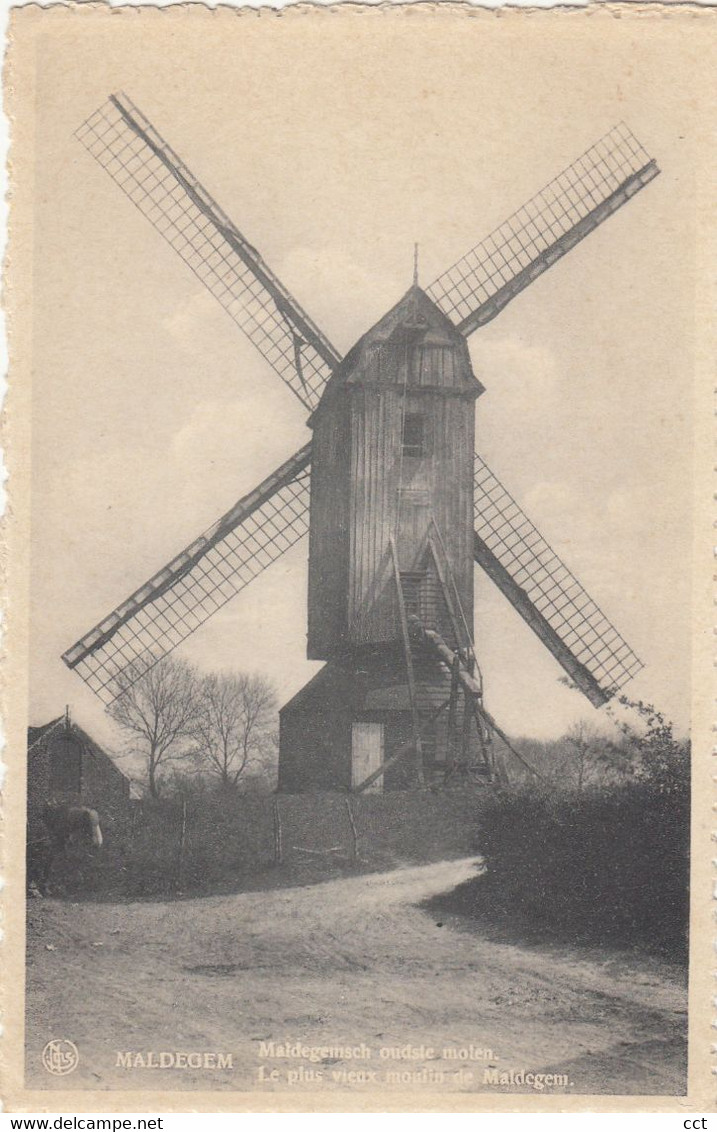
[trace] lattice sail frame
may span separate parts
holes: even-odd
[[[125,95],[115,95],[77,130],[78,138],[197,275],[306,407],[313,410],[340,355],[160,135]],[[126,687],[126,673],[136,678],[179,644],[308,531],[308,473],[311,447],[307,445],[62,656],[107,703]],[[426,290],[466,335],[496,315],[506,303],[659,173],[658,167],[623,124],[609,133]],[[603,703],[643,665],[480,457],[476,456],[476,558],[592,702]]]
[[[308,532],[310,446],[306,446],[283,466],[148,581],[111,614],[62,656],[67,666],[74,668],[91,689],[108,704],[128,686],[122,676],[130,671],[133,682],[176,647]]]
[[[427,293],[466,336],[496,316],[510,300],[606,219],[659,173],[659,168],[623,122],[609,132],[427,288]]]
[[[525,594],[531,606],[547,624],[562,645],[593,680],[585,681],[583,673],[554,651],[557,658],[593,702],[603,702],[641,670],[643,664],[584,588],[547,542],[511,495],[480,456],[476,454],[474,469],[474,518],[476,539],[495,558],[514,586]],[[500,573],[491,569],[492,564],[478,548],[475,557],[518,608],[520,603],[511,588],[501,584]],[[535,622],[532,627],[549,648],[550,643],[541,632],[543,625]]]
[[[204,284],[306,408],[312,411],[340,356],[231,221],[145,117],[124,94],[117,94],[90,116],[76,132],[78,139]]]

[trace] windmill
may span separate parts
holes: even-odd
[[[466,339],[655,177],[660,170],[624,124],[616,126],[426,289],[415,280],[405,297],[343,358],[137,107],[125,95],[113,95],[76,132],[85,147],[211,292],[311,415],[312,439],[62,655],[107,705],[310,531],[308,656],[328,663],[281,712],[280,786],[286,789],[380,789],[476,767],[490,777],[496,770],[490,740],[499,729],[485,709],[473,643],[473,563],[479,564],[593,706],[604,705],[643,665],[474,448],[475,401],[483,390],[472,370]]]

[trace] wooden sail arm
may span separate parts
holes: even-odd
[[[132,618],[141,610],[169,591],[203,559],[213,547],[245,521],[284,486],[308,470],[311,460],[311,445],[307,444],[250,492],[239,500],[229,511],[128,598],[109,615],[63,654],[62,658],[67,667],[74,668],[84,659],[108,641]]]
[[[553,179],[428,287],[427,293],[466,336],[495,317],[507,303],[626,203],[659,174],[658,165],[624,123],[619,123]]]
[[[641,189],[660,173],[656,161],[652,160],[630,177],[613,193],[573,227],[536,257],[532,262],[496,291],[489,300],[478,306],[475,311],[459,323],[459,329],[467,336],[497,316],[509,302],[594,230]]]
[[[595,707],[599,707],[609,701],[612,693],[603,689],[595,678],[577,658],[534,604],[526,592],[519,586],[480,536],[474,532],[474,558],[555,658],[571,679]]]
[[[109,99],[127,125],[167,169],[200,211],[225,239],[240,258],[253,272],[259,282],[272,298],[281,314],[300,335],[302,340],[310,343],[331,369],[341,361],[340,356],[319,328],[301,308],[264,261],[258,252],[243,235],[201,184],[189,171],[178,156],[124,93],[110,94]]]

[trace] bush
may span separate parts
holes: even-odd
[[[632,705],[647,727],[641,734],[624,727],[621,749],[624,767],[623,778],[578,790],[554,785],[539,790],[526,784],[502,788],[488,799],[481,815],[481,833],[478,847],[486,862],[486,874],[467,883],[441,903],[450,909],[512,925],[524,934],[589,943],[637,946],[683,962],[686,958],[689,909],[689,744],[674,740],[671,727],[650,705]]]
[[[689,844],[689,813],[687,798],[661,792],[651,784],[638,782],[605,789],[594,789],[579,795],[539,796],[523,789],[498,795],[484,812],[481,848],[487,864],[486,877],[479,878],[477,891],[487,891],[492,907],[503,915],[516,913],[539,928],[593,942],[638,943],[664,953],[684,953],[688,918]]]

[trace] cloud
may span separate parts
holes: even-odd
[[[559,383],[555,355],[548,347],[529,343],[515,338],[495,338],[491,340],[484,335],[472,343],[472,355],[475,372],[486,387],[488,395],[492,387],[500,392],[499,404],[502,413],[511,413],[518,407],[523,414],[532,403],[541,404],[552,399],[558,392]]]
[[[346,251],[335,245],[323,246],[295,245],[281,262],[281,279],[322,330],[342,352],[347,351],[359,337],[399,300],[412,282],[407,266],[404,275],[378,271],[367,247],[363,259],[348,255]]]
[[[258,391],[250,389],[240,396],[207,400],[197,404],[173,436],[169,451],[170,458],[184,473],[188,480],[209,477],[220,489],[225,480],[234,484],[246,482],[247,491],[308,440],[308,434],[301,421],[287,420],[285,391],[278,381],[275,386],[264,386]]]
[[[206,343],[205,338],[208,328],[219,318],[224,318],[217,300],[203,285],[196,281],[196,290],[177,304],[172,314],[161,321],[161,329],[158,333],[164,332],[187,353],[203,355]]]

